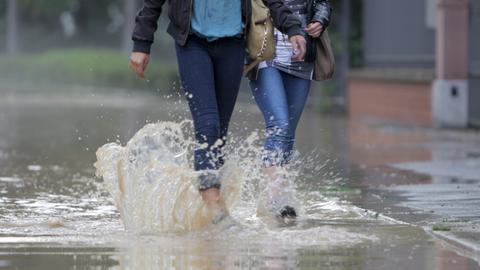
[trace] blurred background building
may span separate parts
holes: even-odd
[[[480,126],[480,11],[480,1],[473,0],[330,0],[335,7],[334,20],[330,30],[337,54],[337,74],[333,81],[317,84],[318,91],[313,91],[315,105],[324,110],[339,108],[353,118],[375,118],[417,125],[449,127],[463,127]],[[172,83],[178,80],[172,39],[164,32],[167,21],[166,14],[162,15],[154,49],[155,65],[150,68],[148,76],[149,86],[135,78],[129,71],[125,63],[131,44],[130,37],[136,12],[143,0],[2,0],[0,6],[0,83],[17,86],[31,82],[37,87],[54,84],[81,85],[109,88],[146,88],[164,92],[173,91]]]
[[[480,126],[480,120],[480,36],[480,2],[475,0],[363,0],[363,66],[351,72],[348,81],[348,111],[352,117],[373,117],[430,126],[455,127]]]

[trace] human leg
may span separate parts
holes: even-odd
[[[287,149],[291,139],[288,133],[289,125],[288,104],[284,86],[280,71],[272,67],[260,69],[257,80],[252,80],[250,84],[254,98],[262,113],[265,121],[266,136],[264,144],[264,163],[266,167],[275,166],[282,166],[284,163],[284,153]]]
[[[293,76],[281,71],[281,75],[284,86],[288,107],[289,123],[286,127],[285,133],[289,140],[285,142],[283,153],[283,161],[282,165],[286,165],[290,162],[294,144],[295,132],[309,93],[311,81]],[[286,222],[290,222],[297,214],[295,209],[292,204],[292,198],[288,195],[288,185],[285,178],[286,173],[285,168],[274,167],[266,168],[267,174],[276,176],[275,180],[271,183],[270,192],[277,192],[277,200],[273,202],[274,208],[276,208],[280,215]]]
[[[220,137],[222,140],[222,144],[218,146],[220,150],[225,144],[227,136],[229,124],[231,118],[238,94],[243,68],[245,54],[244,43],[241,39],[233,38],[224,38],[216,41],[213,54],[214,55],[213,59],[215,79],[215,85],[220,124]],[[217,164],[218,167],[222,166],[224,162],[222,153],[221,155],[220,153]]]
[[[283,166],[287,160],[289,148],[292,139],[289,133],[289,113],[288,102],[282,77],[280,71],[275,68],[264,68],[259,71],[259,75],[257,79],[250,82],[254,97],[265,119],[266,132],[264,160],[265,188],[268,206],[275,216],[287,219],[295,217],[296,215],[295,209],[291,206],[284,192],[286,188],[284,175],[285,173]]]
[[[244,57],[244,46],[242,40],[228,38],[219,40],[214,43],[214,47],[212,51],[212,59],[214,75],[215,93],[219,119],[219,138],[222,140],[215,145],[218,154],[215,160],[215,167],[218,168],[222,166],[224,162],[223,155],[221,150],[225,144],[229,123],[231,118],[238,94],[242,73]],[[213,208],[223,207],[223,202],[221,201],[219,189],[211,188],[202,192],[202,198]]]
[[[285,155],[286,163],[290,160],[293,149],[296,129],[297,127],[303,111],[310,91],[311,81],[294,76],[284,72],[281,72],[282,79],[285,87],[285,91],[287,98],[288,109],[289,115],[289,123],[287,132],[288,136],[291,140],[288,141],[288,145],[286,145]]]
[[[191,38],[185,46],[176,45],[178,63],[182,85],[184,89],[193,119],[196,140],[199,146],[195,151],[194,156],[194,169],[197,171],[206,171],[199,176],[200,190],[211,188],[219,188],[220,184],[216,175],[212,171],[218,169],[216,161],[218,151],[213,147],[220,137],[220,119],[217,105],[215,89],[215,81],[213,63],[209,50],[209,44],[204,40],[197,38]]]

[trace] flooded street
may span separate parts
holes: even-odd
[[[477,133],[466,134],[460,140],[449,132],[440,136],[431,130],[413,130],[407,127],[391,128],[385,125],[360,123],[340,116],[319,115],[314,109],[307,110],[298,129],[297,144],[301,156],[291,169],[297,172],[296,191],[302,214],[296,225],[286,228],[256,215],[255,177],[244,177],[251,190],[243,191],[238,202],[231,207],[233,226],[210,226],[202,230],[173,233],[136,233],[125,229],[112,197],[102,179],[95,177],[96,150],[104,144],[115,142],[125,145],[145,124],[161,121],[181,122],[189,114],[182,99],[144,94],[132,96],[127,92],[101,94],[92,92],[75,95],[6,95],[0,99],[0,269],[461,269],[479,269],[478,232],[480,224],[480,141]],[[245,139],[256,132],[260,135],[263,122],[260,113],[245,92],[237,106],[232,120],[230,152],[245,148]],[[463,248],[452,243],[448,231],[461,232],[472,240]],[[248,150],[259,149],[260,137],[249,143]],[[236,160],[239,170],[255,172],[251,168]],[[250,162],[254,165],[256,156],[252,154]],[[155,204],[147,205],[153,212]]]

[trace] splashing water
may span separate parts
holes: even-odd
[[[183,121],[179,123],[171,122],[162,122],[145,125],[124,147],[116,143],[108,143],[97,150],[97,176],[103,177],[106,188],[111,194],[120,213],[126,229],[135,233],[148,234],[192,231],[208,227],[212,220],[199,194],[197,186],[197,175],[192,168],[193,160],[192,153],[195,146],[194,140],[187,134],[192,134],[192,121]],[[258,132],[253,132],[244,139],[230,139],[226,152],[227,161],[220,171],[222,186],[221,192],[228,211],[248,231],[252,229],[257,232],[262,231],[261,235],[254,233],[255,237],[266,237],[272,239],[288,239],[316,245],[323,242],[328,243],[332,240],[326,227],[316,227],[305,229],[301,226],[288,232],[272,231],[265,227],[262,210],[265,200],[260,183],[263,177],[261,161],[262,149]],[[287,190],[295,200],[298,213],[306,219],[322,217],[333,211],[348,218],[355,218],[353,212],[344,208],[339,211],[332,209],[339,206],[334,202],[325,203],[324,198],[316,192],[311,192],[298,196],[295,185],[289,180]],[[289,171],[286,180],[300,176],[299,167]],[[365,237],[342,231],[347,237],[346,242]],[[304,166],[305,161],[297,161],[296,165]],[[216,231],[222,235],[230,233]],[[318,233],[317,237],[312,237],[312,233]],[[340,241],[337,236],[334,242]]]
[[[195,145],[194,141],[188,136],[191,125],[191,121],[184,121],[180,123],[166,122],[146,125],[123,147],[115,143],[106,144],[97,151],[97,176],[103,177],[105,184],[115,201],[127,230],[144,233],[189,231],[201,228],[211,223],[211,219],[199,194],[196,184],[197,175],[191,167],[192,161],[191,153]],[[222,170],[222,194],[228,209],[239,199],[242,182],[242,177],[240,171],[230,170]]]
[[[98,149],[97,154],[97,176],[103,177],[107,189],[113,197],[127,230],[143,233],[188,231],[202,228],[211,223],[211,218],[200,196],[196,185],[197,173],[192,169],[193,159],[191,154],[195,146],[194,140],[190,137],[192,126],[191,121],[183,121],[179,123],[169,122],[161,122],[147,125],[143,128],[123,147],[116,143],[109,143]],[[242,216],[247,219],[255,216],[258,202],[265,204],[265,200],[259,200],[256,190],[262,177],[260,160],[261,150],[258,133],[254,132],[244,140],[231,139],[230,146],[226,149],[228,160],[220,171],[220,176],[222,183],[222,195],[228,210]],[[264,207],[258,207],[260,211],[266,212]]]

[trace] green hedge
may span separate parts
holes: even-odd
[[[146,82],[137,78],[128,67],[128,56],[119,51],[102,49],[71,49],[67,50],[57,50],[35,55],[21,55],[13,57],[0,56],[0,78],[12,82],[30,82],[44,84],[56,83],[104,87],[127,88],[145,88]],[[171,62],[164,62],[156,60],[152,60],[146,73],[149,88],[157,88],[165,90],[173,82],[178,80],[176,64]]]

